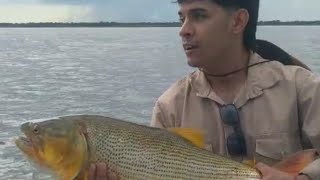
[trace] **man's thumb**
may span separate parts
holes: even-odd
[[[266,175],[269,171],[269,170],[272,168],[267,165],[263,163],[260,162],[255,165],[257,166],[255,166],[258,171],[261,171],[259,172],[263,175]]]

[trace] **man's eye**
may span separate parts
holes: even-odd
[[[180,16],[179,20],[182,24],[185,20],[185,18],[181,17]]]
[[[206,15],[201,13],[198,13],[193,16],[194,19],[199,21],[200,20],[204,20],[207,16]]]

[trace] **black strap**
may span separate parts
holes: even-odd
[[[204,70],[200,68],[198,69],[206,74],[206,75],[216,77],[223,77],[228,76],[235,73],[239,72],[243,70],[251,67],[256,65],[268,62],[271,62],[268,60],[260,62],[259,62],[251,64],[252,65],[248,65],[246,66],[241,68],[234,71],[229,72],[225,74],[210,74],[204,71]]]

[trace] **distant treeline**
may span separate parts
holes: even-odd
[[[261,25],[304,25],[302,26],[311,25],[320,25],[320,20],[318,21],[283,21],[275,20],[273,21],[259,21],[258,24]]]
[[[158,23],[152,22],[148,22],[130,23],[110,22],[89,22],[69,23],[61,23],[52,22],[48,23],[0,23],[0,27],[176,27],[180,26],[180,23],[176,22],[162,22]]]
[[[181,24],[178,22],[145,22],[131,23],[109,22],[90,22],[68,23],[62,23],[51,22],[47,23],[0,23],[0,27],[179,27]],[[260,21],[259,20],[258,25],[264,26],[263,25],[273,26],[282,25],[298,25],[305,26],[316,25],[320,25],[320,20],[318,21],[283,21],[275,20],[273,21]]]

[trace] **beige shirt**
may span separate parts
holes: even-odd
[[[249,68],[246,85],[238,95],[234,103],[238,109],[243,132],[245,136],[248,153],[246,158],[250,159],[254,157],[257,161],[261,161],[271,165],[288,155],[303,149],[304,148],[320,148],[320,78],[309,71],[297,66],[285,66],[276,61],[270,61]],[[206,135],[206,149],[224,156],[232,158],[239,161],[241,157],[229,157],[226,147],[226,139],[233,131],[232,127],[224,124],[220,118],[219,107],[225,103],[211,89],[202,71],[197,70],[177,82],[172,86],[157,100],[153,112],[151,126],[163,128],[174,127],[189,127],[203,130]],[[302,171],[307,174],[315,180],[320,180],[320,158]],[[257,54],[251,54],[250,60],[250,64],[265,61]]]

